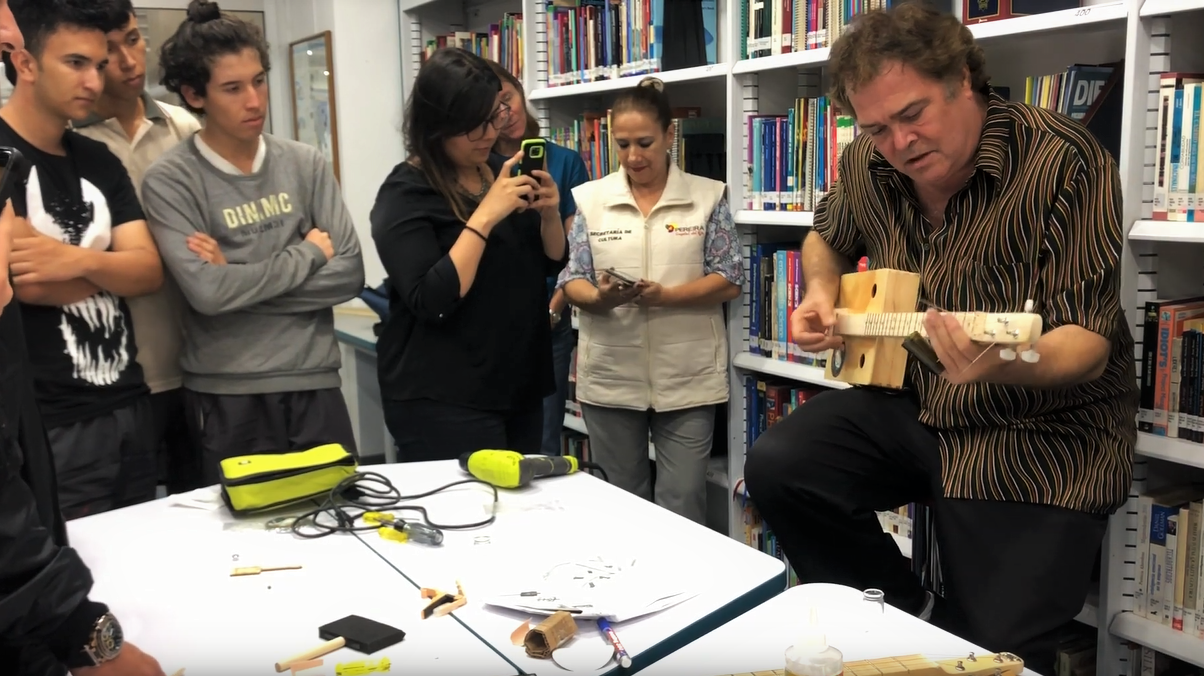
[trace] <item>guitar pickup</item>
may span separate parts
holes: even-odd
[[[917,331],[912,333],[904,339],[902,344],[903,348],[923,366],[932,373],[936,375],[942,374],[946,369],[931,346],[928,340]]]

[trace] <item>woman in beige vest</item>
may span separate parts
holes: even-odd
[[[622,169],[572,190],[578,207],[569,235],[570,259],[558,282],[572,304],[581,308],[577,364],[577,395],[588,428],[593,459],[605,469],[612,483],[701,524],[705,517],[705,472],[711,451],[716,405],[728,401],[728,351],[722,303],[739,296],[744,279],[743,258],[723,183],[686,173],[670,163],[669,153],[674,137],[671,108],[659,79],[645,78],[638,86],[621,94],[613,105],[609,127]],[[654,497],[648,455],[649,434],[656,450],[657,473]]]

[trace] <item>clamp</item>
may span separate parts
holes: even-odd
[[[420,597],[431,601],[423,608],[421,618],[425,619],[435,616],[447,615],[466,604],[467,599],[461,584],[456,581],[457,593],[452,593],[430,588],[420,588]]]

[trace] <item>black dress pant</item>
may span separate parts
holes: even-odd
[[[307,450],[322,445],[336,443],[343,445],[350,453],[356,454],[356,445],[349,413],[340,390],[336,388],[304,391],[247,395],[222,395],[197,392],[185,389],[184,394],[190,432],[200,449],[202,486],[220,483],[220,462],[226,458],[258,454],[276,454]]]
[[[65,519],[70,520],[155,499],[158,474],[152,412],[149,394],[124,407],[92,418],[48,429],[47,436],[54,458],[60,508]]]
[[[160,457],[165,465],[165,484],[168,494],[182,493],[204,486],[202,478],[200,452],[189,431],[183,388],[152,393],[153,427]]]
[[[1082,609],[1106,526],[1106,517],[1044,505],[944,498],[942,489],[940,452],[934,431],[918,421],[919,405],[910,395],[857,388],[821,393],[762,434],[748,454],[744,474],[751,500],[775,535],[801,583],[823,582],[883,590],[887,602],[915,615],[921,610],[925,592],[889,534],[884,533],[875,513],[917,501],[931,500],[945,586],[944,601],[935,608],[933,623],[990,651],[1016,653],[1037,673],[1053,676],[1058,631]]]
[[[543,403],[541,399],[516,411],[505,412],[480,410],[426,399],[384,402],[384,413],[387,427],[395,442],[399,462],[411,462],[456,459],[465,453],[484,449],[511,450],[526,454],[537,454],[541,452],[543,432]]]

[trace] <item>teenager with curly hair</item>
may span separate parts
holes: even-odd
[[[202,482],[217,483],[220,461],[233,455],[292,452],[334,442],[355,451],[351,421],[340,388],[340,353],[333,327],[333,306],[354,298],[363,287],[364,274],[359,240],[331,168],[317,148],[263,133],[267,112],[268,47],[258,27],[221,12],[216,2],[192,0],[186,20],[160,50],[164,85],[204,120],[203,130],[167,152],[148,171],[141,190],[152,229],[168,270],[189,304],[184,313],[184,345],[181,360],[190,431],[200,449]]]

